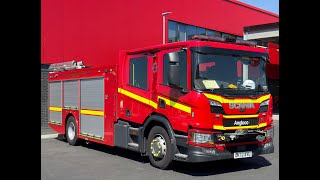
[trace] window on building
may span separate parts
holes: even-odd
[[[233,35],[226,33],[222,33],[222,37],[225,38],[236,39],[236,37],[237,36]]]
[[[212,30],[206,29],[206,35],[210,36],[214,36],[215,32]]]
[[[237,36],[237,38],[235,39],[240,40],[244,40],[242,36]]]
[[[213,36],[218,37],[222,38],[220,37],[222,37],[222,33],[220,32],[215,31],[215,35]]]
[[[178,41],[186,41],[187,39],[187,32],[186,34],[187,29],[187,25],[180,23],[178,23]]]
[[[178,38],[177,37],[177,23],[173,21],[168,21],[168,41],[169,43],[174,42],[176,42]]]
[[[147,70],[148,60],[146,56],[145,57],[131,58],[130,61],[130,75],[129,80],[130,78],[129,84],[136,87],[143,89],[147,89],[147,84],[148,75]]]
[[[210,36],[221,37],[221,33],[219,32],[207,29],[206,30],[206,35]]]
[[[206,35],[218,37],[232,38],[233,39],[239,38],[239,35],[238,37],[234,35],[226,33],[224,33],[209,29],[207,29],[200,27],[189,25],[169,20],[168,23],[168,43],[180,41],[192,40],[192,36],[195,35]]]
[[[179,57],[180,75],[180,87],[185,88],[187,88],[187,53],[184,51],[180,51],[179,53]],[[165,85],[169,85],[168,81],[169,63],[169,58],[168,54],[165,54],[164,56],[163,77],[163,84]]]
[[[255,43],[258,45],[259,45],[258,40],[247,40]]]
[[[187,38],[188,40],[192,40],[192,36],[196,34],[197,33],[197,29],[196,26],[194,26],[188,25],[187,28]]]
[[[206,29],[199,27],[197,27],[197,34],[200,35],[206,35]]]
[[[257,43],[257,45],[261,46],[268,47],[268,42],[266,42],[258,39],[254,41],[258,42]]]

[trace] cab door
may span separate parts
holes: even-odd
[[[158,113],[165,115],[169,120],[172,126],[176,130],[183,131],[187,131],[188,127],[188,121],[191,117],[191,108],[190,103],[193,98],[191,94],[191,86],[190,73],[191,75],[190,66],[190,56],[187,51],[180,48],[173,48],[175,49],[164,50],[158,53],[158,75],[157,82],[158,106]],[[179,65],[180,83],[180,87],[176,87],[169,85],[168,79],[169,75],[169,68],[170,64],[169,59],[169,54],[173,52],[178,53],[179,61]],[[182,89],[186,91],[184,93]]]
[[[125,61],[123,65],[124,67],[122,88],[121,86],[118,90],[120,95],[119,102],[120,109],[119,113],[120,117],[126,120],[130,120],[137,123],[141,124],[150,113],[156,108],[156,103],[151,102],[151,91],[153,75],[152,70],[152,63],[153,59],[151,55],[142,54],[140,55],[131,55],[127,56]]]

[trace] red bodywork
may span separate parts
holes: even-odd
[[[114,123],[119,119],[125,120],[129,122],[133,122],[141,126],[151,114],[160,114],[164,116],[168,119],[173,130],[187,133],[189,128],[192,128],[209,131],[213,131],[213,126],[222,126],[222,116],[210,112],[210,107],[208,99],[203,93],[193,91],[191,87],[191,55],[189,50],[187,55],[188,59],[187,66],[187,88],[190,92],[186,94],[182,94],[180,90],[168,87],[162,84],[163,73],[163,67],[162,58],[164,53],[174,51],[183,47],[207,46],[213,47],[265,53],[267,49],[247,46],[216,42],[198,41],[186,41],[137,49],[128,51],[120,51],[118,61],[116,65],[93,68],[86,68],[61,72],[53,72],[49,74],[49,82],[64,80],[88,78],[104,76],[105,85],[105,96],[108,96],[108,100],[105,100],[104,121],[104,141],[87,138],[95,142],[114,146]],[[140,89],[129,85],[129,58],[135,57],[155,51],[156,59],[152,55],[148,56],[148,85],[147,90]],[[78,123],[79,112],[76,110],[66,110],[62,109],[63,114],[61,126],[49,124],[51,128],[60,133],[65,134],[65,122],[68,115],[73,114]],[[228,103],[221,103],[228,115],[249,115],[254,114],[258,111],[260,103],[254,103],[254,109],[244,112],[229,109]],[[259,120],[268,126],[272,124],[272,102],[267,112],[258,114]],[[166,109],[159,108],[155,108],[159,97],[173,104],[168,105]],[[248,96],[247,98],[236,98],[236,100],[251,100]],[[131,116],[126,116],[126,109],[130,110]],[[85,137],[80,136],[78,131],[77,137],[85,139]],[[142,101],[143,97],[149,104]],[[217,99],[222,96],[215,95]],[[270,103],[273,99],[270,95]],[[156,63],[156,68],[152,67]]]
[[[279,46],[278,44],[268,43],[268,50],[270,62],[267,67],[268,78],[271,79],[279,79]]]
[[[267,72],[268,78],[271,83],[269,84],[270,90],[274,97],[273,96],[274,109],[275,111],[279,111],[279,69],[279,45],[277,44],[272,43],[268,43],[268,50],[270,62],[271,63],[267,65]]]
[[[187,24],[210,29],[239,36],[243,36],[243,27],[275,22],[279,21],[279,15],[233,0],[200,0],[196,1],[192,0],[141,0],[137,1],[111,0],[41,0],[41,64],[48,64],[68,61],[74,59],[85,62],[87,66],[96,66],[111,65],[117,62],[119,50],[124,50],[155,45],[162,43],[162,13],[168,11],[173,13],[166,16],[166,27],[168,27],[168,20],[176,21]],[[164,33],[168,36],[168,30]]]

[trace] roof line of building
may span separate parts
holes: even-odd
[[[233,43],[220,42],[196,40],[189,40],[185,41],[177,42],[162,44],[154,45],[141,48],[137,48],[129,50],[121,50],[128,53],[129,54],[134,54],[150,52],[157,52],[163,50],[170,49],[174,48],[185,47],[189,45],[194,46],[198,46],[210,44],[214,44],[216,46],[214,47],[220,48],[233,49],[240,46],[242,50],[250,50],[250,49],[255,52],[264,52],[265,50],[250,46],[241,45]]]
[[[265,10],[251,5],[241,2],[238,0],[224,0],[226,1],[237,4],[238,5],[244,6],[244,7],[258,11],[272,16],[279,18],[279,15]]]
[[[268,23],[255,25],[250,26],[246,26],[244,27],[244,31],[256,29],[267,28],[279,28],[279,21],[277,22]]]

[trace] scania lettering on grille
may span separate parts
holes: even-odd
[[[252,109],[254,108],[254,104],[252,103],[229,103],[229,108],[232,109]]]
[[[249,121],[242,121],[244,120],[236,121],[238,120],[234,121],[234,125],[237,126],[249,125]]]

